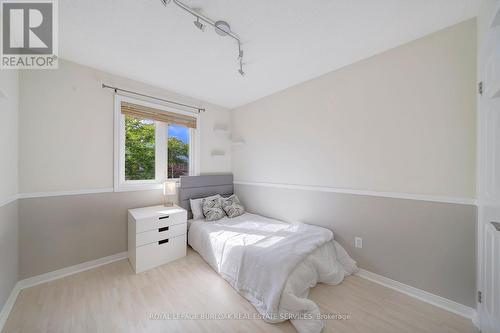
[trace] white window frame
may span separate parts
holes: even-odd
[[[198,114],[177,109],[156,103],[123,95],[116,94],[114,102],[114,191],[116,192],[163,189],[163,184],[167,179],[167,158],[168,154],[167,147],[167,124],[160,122],[155,122],[155,180],[125,180],[125,117],[121,112],[121,102],[127,102],[157,109],[191,116],[197,118],[197,125],[198,129],[189,129],[189,176],[198,175],[199,165],[199,136],[200,118]],[[179,180],[170,178],[169,180]]]

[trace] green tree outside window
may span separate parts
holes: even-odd
[[[155,125],[154,121],[141,119],[129,116],[125,116],[125,180],[155,180]]]
[[[155,180],[155,121],[142,119],[129,116],[125,116],[125,180]],[[189,129],[175,124],[177,131],[182,131],[182,137],[168,136],[167,148],[168,148],[167,170],[166,170],[168,178],[178,178],[181,176],[189,174],[189,144],[183,140],[187,141]]]
[[[175,137],[168,137],[168,178],[178,178],[181,176],[189,174],[189,144],[184,142],[179,139]]]

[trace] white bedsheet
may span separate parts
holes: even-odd
[[[330,230],[301,223],[287,223],[247,213],[239,217],[231,219],[225,218],[216,222],[192,221],[188,236],[189,243],[207,262],[215,270],[225,279],[243,296],[250,301],[267,322],[280,322],[290,318],[292,323],[300,333],[312,333],[321,331],[324,323],[321,319],[317,319],[320,312],[316,304],[307,298],[309,290],[319,282],[334,284],[340,283],[345,276],[357,270],[355,263],[340,245],[334,241]]]

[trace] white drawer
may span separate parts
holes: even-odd
[[[177,224],[181,224],[186,223],[187,217],[187,213],[184,209],[182,211],[171,214],[166,213],[166,214],[157,215],[149,218],[141,219],[135,221],[136,225],[136,233],[139,233],[155,229],[156,230],[165,227]]]
[[[180,258],[186,256],[187,240],[187,234],[168,239],[168,241],[161,244],[157,242],[137,247],[136,252],[136,273],[144,271]]]
[[[171,238],[178,236],[183,235],[187,233],[187,223],[182,224],[178,224],[164,227],[140,233],[136,235],[136,245],[137,247],[151,243],[157,242],[164,239]]]

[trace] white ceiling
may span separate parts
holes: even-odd
[[[207,27],[204,33],[193,26],[193,17],[172,3],[164,7],[159,0],[60,0],[60,56],[66,59],[230,108],[236,107],[412,40],[475,16],[479,5],[479,0],[255,0],[183,0],[187,5],[201,9],[202,13],[214,19],[224,19],[230,23],[233,31],[240,36],[244,49],[247,75],[242,78],[237,72],[237,48],[233,39],[220,37]]]

